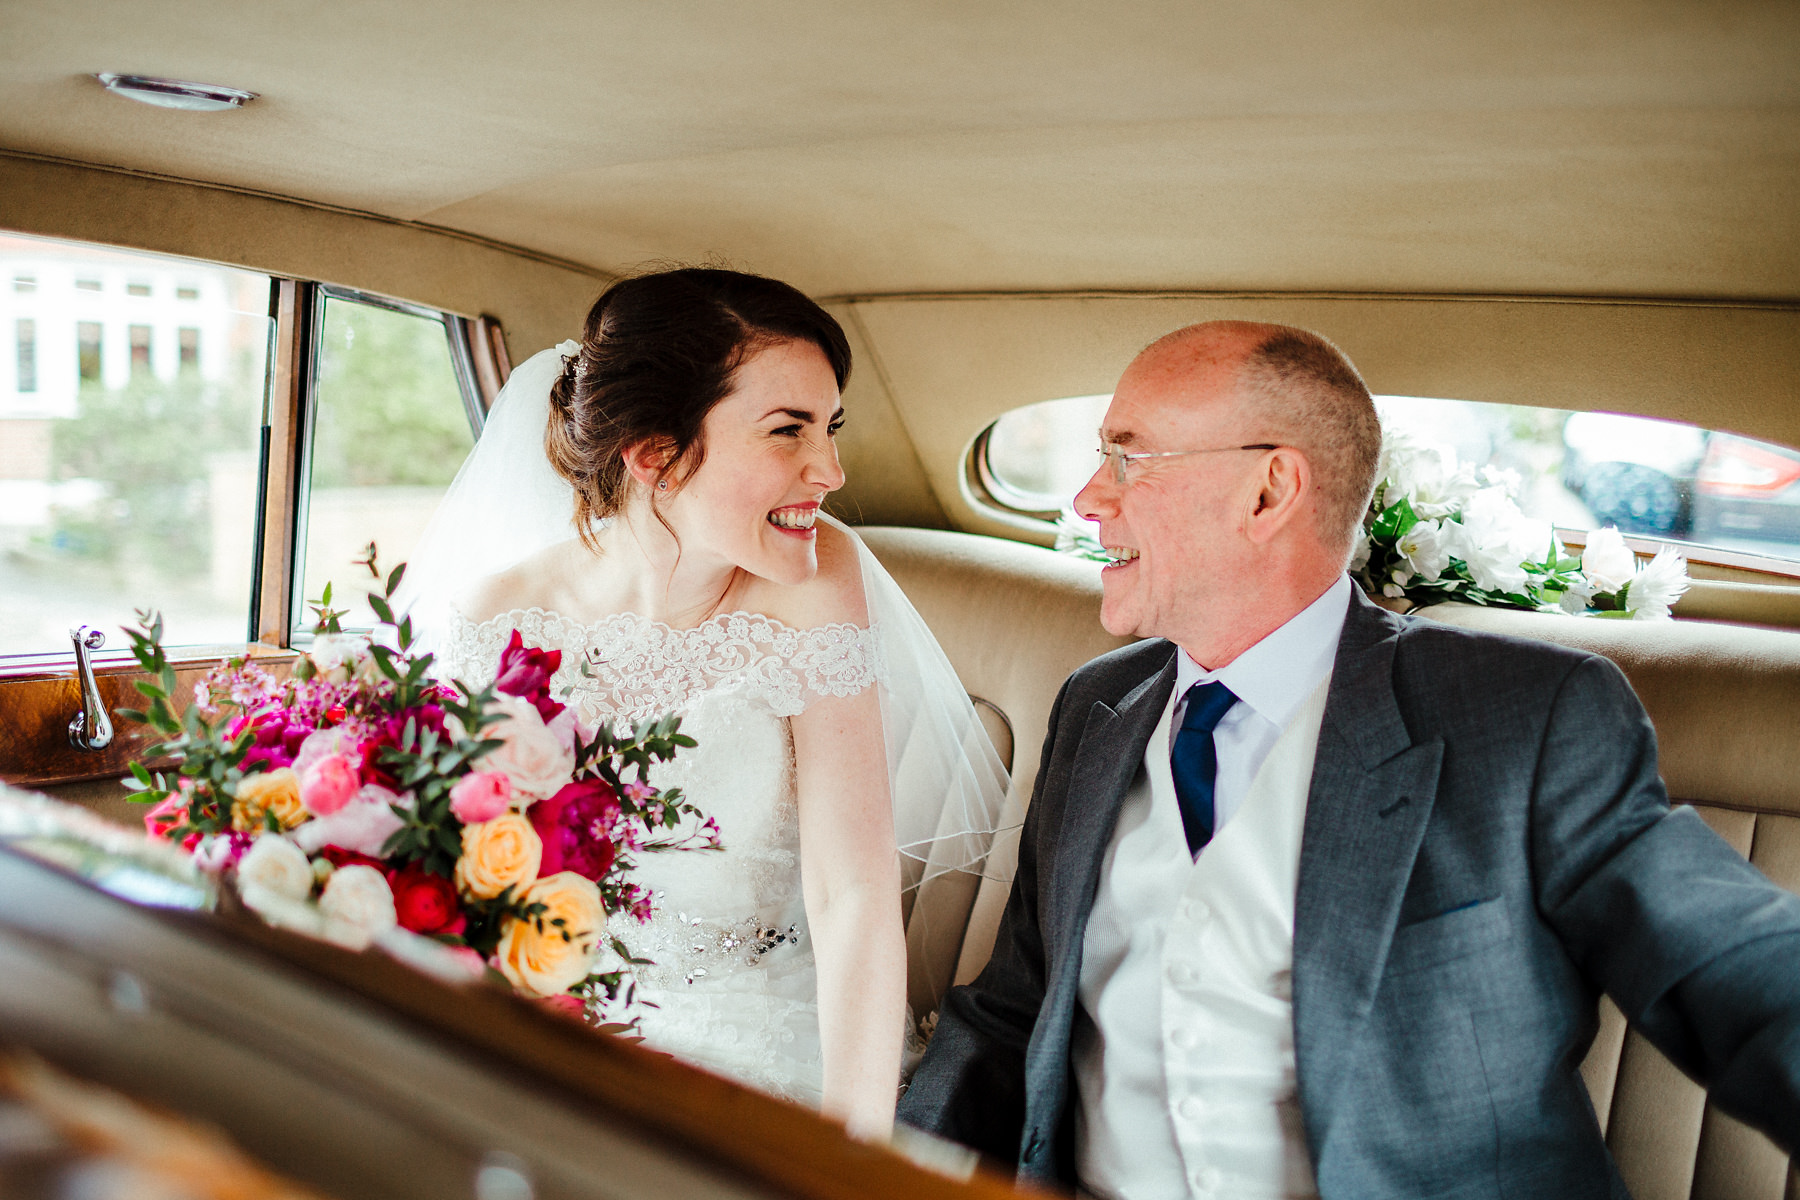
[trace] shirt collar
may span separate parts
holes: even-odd
[[[1282,730],[1332,668],[1349,605],[1352,582],[1345,573],[1308,606],[1218,671],[1205,670],[1183,650],[1178,656],[1175,695],[1179,701],[1195,683],[1222,681],[1240,701]]]

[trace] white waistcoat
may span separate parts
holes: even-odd
[[[1316,1196],[1295,1087],[1291,986],[1294,910],[1305,809],[1330,677],[1326,677],[1292,719],[1259,770],[1241,808],[1194,860],[1188,854],[1168,760],[1172,696],[1121,810],[1084,938],[1073,1060],[1078,1092],[1076,1165],[1084,1190],[1120,1200],[1227,1197],[1249,1200]]]

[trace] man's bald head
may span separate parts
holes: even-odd
[[[1140,371],[1168,376],[1192,376],[1197,384],[1209,379],[1230,379],[1233,399],[1243,407],[1255,437],[1298,448],[1311,464],[1320,496],[1321,536],[1341,544],[1346,560],[1354,546],[1375,482],[1381,446],[1381,429],[1370,393],[1352,362],[1330,341],[1311,331],[1282,325],[1219,320],[1187,327],[1157,340],[1134,361],[1126,374]]]

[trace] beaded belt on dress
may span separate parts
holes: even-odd
[[[653,917],[636,935],[626,934],[626,939],[640,955],[655,961],[655,967],[640,968],[639,980],[650,983],[665,982],[655,977],[680,975],[689,985],[709,975],[710,969],[766,966],[770,952],[784,946],[798,946],[805,933],[797,922],[781,927],[753,916],[727,922],[681,912],[670,913],[665,910]]]

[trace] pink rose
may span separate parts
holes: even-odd
[[[339,727],[316,730],[301,742],[292,764],[296,772],[304,776],[312,765],[329,756],[345,753],[345,743],[349,731]]]
[[[512,795],[512,781],[507,775],[498,770],[471,773],[458,782],[450,791],[450,807],[453,814],[465,824],[477,824],[493,819],[509,809]]]
[[[584,1020],[586,1004],[581,998],[565,992],[559,994],[541,998],[537,1002],[556,1015],[577,1020]]]
[[[355,763],[341,754],[331,754],[312,763],[301,777],[300,788],[302,802],[308,811],[318,817],[328,816],[341,810],[363,785]]]
[[[371,784],[363,786],[338,812],[306,822],[295,830],[292,839],[309,854],[315,854],[330,845],[379,858],[389,837],[405,824],[393,811],[393,804],[410,805],[410,794],[404,798],[385,788]]]
[[[186,827],[189,798],[183,791],[175,791],[146,813],[144,820],[146,829],[152,837],[175,840],[187,832]]]

